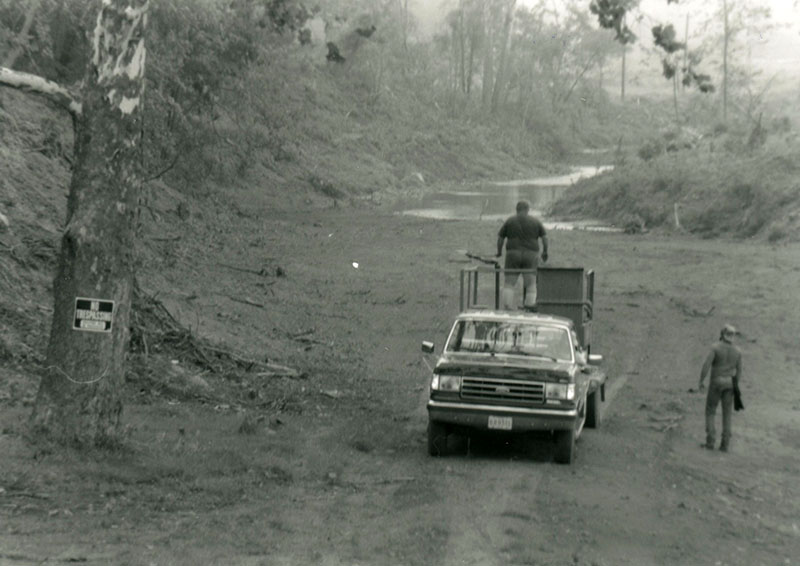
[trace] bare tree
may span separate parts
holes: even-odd
[[[402,8],[403,20],[403,45],[404,51],[408,52],[408,45],[409,23],[409,0],[403,0]]]
[[[489,108],[494,82],[494,19],[491,7],[488,2],[483,5],[484,38],[485,36],[484,49],[483,71],[482,88],[482,103],[484,108]]]
[[[615,30],[615,40],[622,45],[621,64],[621,84],[620,93],[621,101],[625,102],[626,68],[627,45],[635,42],[636,36],[627,25],[627,14],[638,7],[639,0],[590,0],[590,12],[598,17],[598,22],[602,28]]]
[[[741,65],[737,65],[737,54],[743,45],[738,40],[740,35],[745,31],[752,36],[766,35],[773,27],[770,8],[760,3],[753,3],[734,0],[722,0],[719,11],[716,15],[722,22],[722,35],[721,39],[722,55],[722,112],[723,122],[727,122],[732,92],[731,78],[737,67],[741,71]]]
[[[516,0],[509,0],[505,8],[505,16],[500,51],[500,56],[499,63],[491,100],[491,110],[493,114],[497,111],[499,103],[504,87],[508,52],[515,7],[516,5]]]
[[[39,94],[68,109],[74,121],[75,157],[67,205],[67,214],[54,286],[54,312],[45,365],[31,421],[35,429],[60,442],[98,445],[115,441],[119,434],[124,376],[124,361],[129,335],[129,318],[133,284],[133,242],[141,181],[139,165],[146,50],[145,46],[148,0],[104,0],[94,29],[91,59],[87,69],[80,102],[66,89],[44,78],[0,68],[0,84]]]
[[[729,22],[729,12],[727,0],[722,0],[723,32],[723,59],[722,66],[723,74],[722,87],[723,109],[723,122],[727,122],[728,98],[728,64],[729,44],[731,37]]]

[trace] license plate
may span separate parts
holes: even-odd
[[[488,416],[488,429],[507,430],[512,430],[512,417]]]

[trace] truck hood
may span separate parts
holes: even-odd
[[[568,379],[576,373],[576,364],[570,362],[554,361],[542,358],[499,355],[492,356],[484,355],[478,357],[474,355],[449,355],[441,357],[436,364],[434,372],[445,374],[455,374],[464,376],[507,377],[522,379],[535,379],[543,381],[557,381]]]

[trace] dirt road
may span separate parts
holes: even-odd
[[[552,445],[544,439],[512,439],[507,443],[475,438],[449,458],[429,458],[425,449],[427,369],[418,350],[421,339],[441,343],[457,306],[457,249],[491,252],[498,226],[493,223],[429,221],[348,208],[283,214],[260,212],[258,202],[240,194],[238,212],[222,207],[199,223],[176,227],[152,226],[148,237],[180,235],[181,239],[150,241],[161,259],[148,262],[142,284],[193,329],[248,354],[300,368],[303,378],[246,377],[226,380],[168,360],[150,378],[174,385],[182,376],[204,392],[194,399],[166,386],[156,395],[132,377],[126,413],[132,435],[127,451],[88,454],[30,446],[22,437],[33,380],[8,368],[15,393],[0,397],[0,564],[148,564],[501,565],[797,564],[800,560],[800,393],[795,376],[800,360],[800,248],[673,237],[557,232],[550,235],[553,265],[584,265],[597,270],[594,351],[606,356],[611,391],[600,429],[583,431],[574,466],[552,464]],[[697,384],[700,365],[724,321],[740,327],[745,373],[742,390],[747,410],[735,415],[732,453],[702,451],[704,397],[686,391]],[[286,276],[265,276],[224,267],[279,267]],[[239,427],[246,415],[257,418],[256,432],[244,435]],[[263,308],[230,299],[245,298]]]

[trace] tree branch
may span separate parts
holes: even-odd
[[[11,68],[22,53],[27,45],[30,32],[39,3],[39,0],[34,0],[30,2],[28,10],[26,14],[23,26],[16,39],[16,44],[12,50],[7,55],[2,63],[2,67]]]
[[[144,179],[145,183],[151,182],[158,179],[164,175],[172,169],[177,163],[181,155],[180,151],[176,153],[174,157],[169,164],[162,168],[159,172]]]
[[[15,88],[27,92],[40,95],[44,97],[70,112],[74,119],[80,118],[82,112],[82,105],[63,87],[54,82],[32,74],[12,70],[5,67],[0,67],[0,85]]]
[[[582,69],[578,75],[574,80],[572,84],[568,90],[564,95],[562,99],[562,103],[566,103],[569,99],[574,90],[578,84],[580,80],[585,74],[593,65],[596,58],[596,54],[591,56]]]

